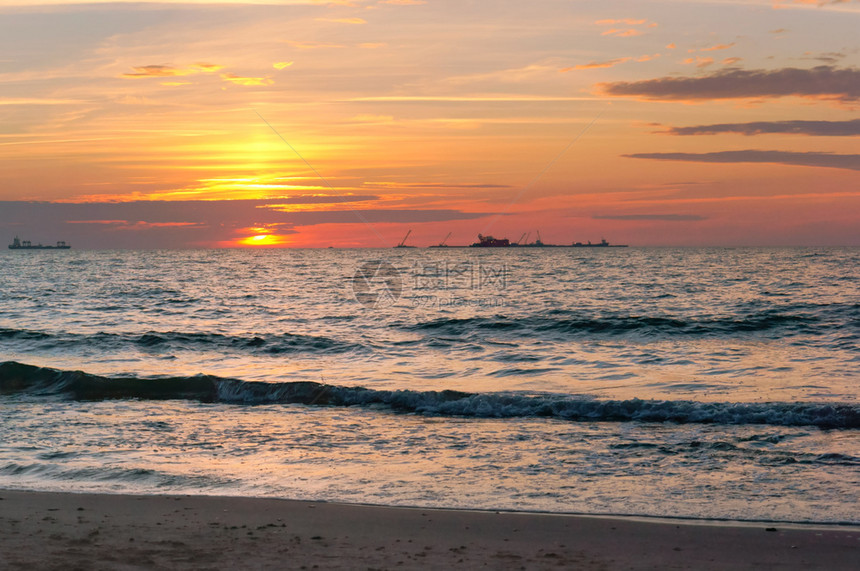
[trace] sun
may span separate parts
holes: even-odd
[[[237,244],[243,246],[254,246],[258,247],[275,246],[282,246],[288,243],[287,237],[274,234],[258,234],[238,240]]]

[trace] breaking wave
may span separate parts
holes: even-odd
[[[144,400],[160,400],[177,399],[247,405],[274,404],[299,404],[315,406],[383,408],[395,412],[443,416],[485,418],[510,418],[541,417],[584,422],[623,422],[627,421],[722,424],[729,425],[752,424],[787,426],[814,426],[825,429],[860,429],[860,405],[797,402],[745,403],[650,400],[599,400],[581,396],[553,394],[475,393],[447,390],[437,391],[383,390],[322,384],[308,381],[272,383],[245,381],[208,375],[161,378],[105,377],[78,371],[65,371],[8,361],[0,364],[0,394],[19,394],[35,396],[57,396],[77,400],[137,399]]]

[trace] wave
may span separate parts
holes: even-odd
[[[238,336],[215,333],[157,332],[151,331],[140,334],[126,333],[109,333],[101,332],[89,335],[68,333],[55,333],[18,329],[0,328],[0,339],[26,341],[30,349],[37,348],[60,349],[67,347],[96,346],[101,349],[120,349],[132,346],[144,351],[163,352],[182,350],[204,350],[237,351],[271,355],[300,352],[342,353],[363,349],[362,345],[342,342],[328,337],[285,333],[277,335],[256,335]]]
[[[78,371],[65,371],[8,361],[0,364],[0,394],[21,394],[37,396],[55,395],[76,400],[130,399],[161,400],[177,399],[248,405],[277,404],[300,404],[318,406],[383,408],[394,412],[446,416],[482,418],[511,418],[540,417],[583,422],[654,422],[724,424],[728,425],[757,424],[788,426],[814,426],[825,429],[860,429],[860,404],[798,403],[775,402],[767,403],[744,403],[648,400],[599,400],[581,396],[552,394],[532,395],[513,393],[473,393],[449,390],[436,391],[386,390],[330,385],[307,381],[272,383],[245,381],[208,375],[163,378],[105,377]]]
[[[747,333],[772,332],[782,335],[816,333],[847,325],[843,323],[833,323],[829,312],[767,310],[748,314],[728,317],[707,316],[699,317],[616,315],[596,317],[560,311],[547,315],[514,318],[505,316],[438,319],[404,326],[408,330],[444,335],[462,335],[476,331],[484,331],[496,334],[537,334],[543,336],[581,336],[638,334],[656,337],[681,335],[694,336],[729,336]]]
[[[0,327],[0,340],[18,344],[20,350],[31,352],[35,351],[74,350],[82,347],[121,351],[130,350],[161,355],[182,351],[206,351],[260,355],[368,353],[387,349],[396,351],[403,346],[423,346],[433,349],[462,348],[462,342],[488,344],[498,340],[518,342],[526,338],[554,342],[562,342],[577,339],[633,338],[648,340],[683,337],[696,338],[734,338],[747,335],[781,339],[799,335],[805,336],[805,342],[830,344],[853,340],[860,332],[860,304],[793,304],[786,307],[758,311],[747,308],[728,316],[593,315],[580,311],[555,310],[539,315],[515,316],[500,315],[464,318],[442,318],[416,322],[396,321],[389,326],[419,337],[376,344],[326,336],[290,333],[236,334],[205,332],[159,331],[77,333],[58,331],[41,331]]]

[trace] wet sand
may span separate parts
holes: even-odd
[[[142,496],[0,491],[0,569],[318,569],[459,568],[550,569],[855,569],[860,557],[860,527],[812,527],[759,524],[704,523],[601,517],[397,508],[246,498],[182,496]]]

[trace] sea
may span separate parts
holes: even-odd
[[[624,248],[463,248],[85,251],[4,251],[0,262],[0,488],[81,492],[249,496],[396,506],[860,525],[860,248]]]

